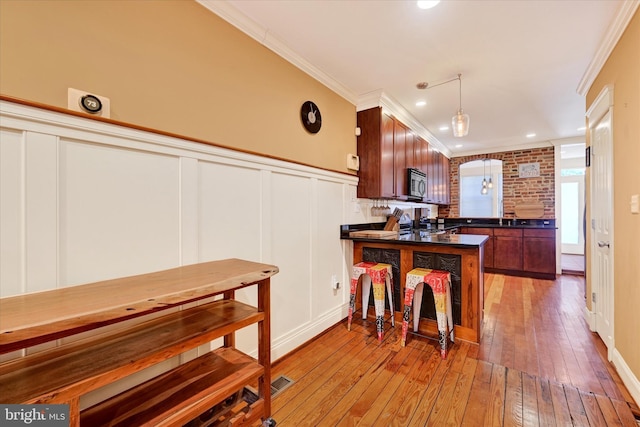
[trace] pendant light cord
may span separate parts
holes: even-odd
[[[459,111],[462,110],[461,105],[461,75],[459,72],[458,76],[459,84]]]

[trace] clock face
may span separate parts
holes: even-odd
[[[320,130],[322,122],[321,114],[316,104],[311,101],[307,101],[302,104],[301,111],[301,120],[303,125],[308,132],[315,134]]]

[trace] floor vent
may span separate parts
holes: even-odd
[[[295,382],[293,380],[283,375],[281,375],[272,381],[271,386],[271,396],[272,398],[276,396],[283,391]],[[258,394],[256,390],[250,387],[245,387],[243,391],[243,400],[249,404],[251,404],[258,400]]]

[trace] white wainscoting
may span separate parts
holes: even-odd
[[[348,298],[348,268],[352,245],[339,239],[339,224],[357,222],[356,177],[281,161],[4,101],[0,105],[0,296],[5,297],[154,271],[199,262],[233,257],[277,265],[281,272],[272,279],[272,356],[274,361],[345,317]],[[248,328],[238,335],[238,347],[250,354],[257,355],[256,328]],[[238,298],[255,304],[255,290],[238,292]],[[331,287],[331,275],[337,275],[343,285],[337,292]]]

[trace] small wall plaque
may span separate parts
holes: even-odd
[[[519,175],[520,178],[540,177],[540,162],[534,163],[520,164],[518,165]]]

